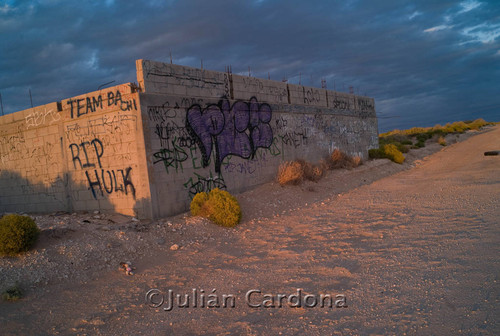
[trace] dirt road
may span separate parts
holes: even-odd
[[[200,220],[191,220],[184,235],[200,238],[176,251],[151,245],[152,255],[136,261],[136,274],[128,277],[113,269],[82,283],[76,280],[51,284],[16,303],[0,303],[1,334],[158,335],[304,335],[499,335],[500,157],[482,155],[486,150],[500,150],[500,126],[493,129],[448,147],[433,155],[414,163],[415,167],[375,181],[382,168],[373,163],[360,170],[334,173],[319,184],[282,188],[275,185],[267,185],[239,196],[243,210],[247,212],[241,225],[234,229],[219,228]],[[174,295],[181,294],[181,304],[185,302],[184,294],[188,295],[190,307],[180,308],[176,299],[170,311],[169,289]],[[329,307],[328,293],[332,297],[333,307]],[[144,299],[149,290],[150,303]]]

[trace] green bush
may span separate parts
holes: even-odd
[[[370,149],[369,152],[369,157],[373,159],[377,159],[386,158],[385,155],[385,154],[382,149],[378,148],[376,149]]]
[[[403,163],[405,159],[401,151],[399,151],[396,145],[392,144],[386,144],[388,145],[383,145],[378,149],[370,149],[369,152],[369,157],[372,158],[387,158],[394,162],[399,163],[399,164]]]
[[[433,136],[431,135],[430,134],[426,132],[427,133],[422,133],[417,135],[416,138],[418,142],[425,142],[426,140],[431,138]]]
[[[425,142],[423,141],[419,141],[414,145],[418,148],[426,147],[425,146]]]
[[[404,162],[405,158],[395,145],[391,144],[383,146],[384,155],[392,161],[401,164]]]
[[[226,191],[217,188],[210,191],[210,193],[198,193],[193,199],[190,206],[192,215],[205,217],[219,225],[229,227],[234,227],[241,221],[241,209],[236,198]]]
[[[396,143],[394,144],[400,152],[404,153],[408,153],[410,149],[409,146],[401,144],[402,143]]]
[[[15,214],[4,215],[0,220],[0,255],[14,255],[28,250],[35,242],[40,232],[34,220],[28,216],[23,216]]]
[[[23,296],[23,292],[17,283],[16,285],[9,288],[5,290],[2,294],[2,299],[6,301],[16,301],[22,298]]]

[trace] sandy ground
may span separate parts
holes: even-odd
[[[155,221],[137,221],[125,216],[96,214],[57,214],[35,217],[43,232],[35,248],[19,258],[0,258],[0,291],[17,281],[26,292],[26,297],[15,303],[0,301],[0,335],[203,335],[458,335],[500,335],[499,315],[500,169],[500,156],[484,157],[483,151],[500,149],[500,130],[499,126],[482,131],[447,137],[448,143],[459,142],[443,148],[436,144],[410,152],[403,166],[384,160],[369,161],[357,169],[333,171],[318,183],[284,187],[272,182],[238,196],[244,213],[242,223],[235,229],[221,228],[199,218],[192,218],[186,214]],[[170,311],[169,289],[175,294],[191,295],[194,288],[197,293],[197,308],[190,296],[190,307],[180,308],[176,300]],[[321,307],[317,300],[328,294],[346,307]],[[129,260],[137,267],[132,277],[117,269],[119,262]],[[250,305],[271,305],[270,296],[274,298],[275,307],[251,308],[245,299],[250,290],[260,290],[250,295]],[[224,295],[234,298],[235,308],[221,306]],[[294,306],[300,288],[301,307]],[[220,307],[205,307],[216,304],[214,297],[218,298]]]

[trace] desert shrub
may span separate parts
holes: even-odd
[[[318,182],[324,175],[325,171],[322,167],[321,165],[311,165],[309,169],[304,171],[305,174],[305,178],[309,180],[314,182]]]
[[[354,158],[339,150],[340,149],[336,149],[326,158],[326,162],[329,170],[346,168],[349,169],[354,168],[358,166],[362,163],[361,158]]]
[[[414,145],[418,148],[426,147],[425,146],[425,141],[419,141]]]
[[[410,151],[410,146],[413,145],[413,142],[408,135],[402,133],[398,133],[396,134],[392,134],[384,137],[380,137],[379,139],[379,143],[380,147],[381,147],[388,144],[392,144],[396,146],[401,153],[406,153]]]
[[[361,165],[362,165],[362,158],[358,156],[355,156],[351,158],[354,169],[355,168]]]
[[[192,200],[190,206],[191,214],[194,216],[204,216],[204,210],[203,206],[208,199],[209,198],[207,193],[205,192],[200,192],[195,195]]]
[[[14,255],[28,250],[35,242],[40,232],[36,224],[32,218],[28,216],[23,216],[15,214],[4,215],[0,220],[0,255]]]
[[[468,120],[464,122],[461,121],[447,124],[443,126],[437,124],[432,127],[415,127],[405,130],[399,130],[397,129],[389,132],[383,133],[379,135],[379,143],[380,149],[376,150],[372,150],[369,154],[371,158],[379,158],[386,157],[382,149],[385,146],[391,144],[395,146],[401,153],[407,153],[410,148],[420,148],[425,147],[426,140],[433,138],[434,136],[443,137],[451,133],[462,133],[468,130],[478,130],[487,125],[494,125],[494,122],[487,122],[481,118],[473,121]],[[412,139],[416,140],[414,145]]]
[[[304,160],[300,159],[299,160],[287,162],[282,163],[279,168],[277,178],[278,183],[283,186],[288,184],[297,185],[301,183],[305,179],[315,182],[319,181],[325,174],[325,172],[330,168],[326,160],[321,160],[319,164],[314,165]]]
[[[317,182],[323,177],[326,170],[325,168],[325,164],[322,160],[319,165],[314,165],[304,160],[298,160],[295,162],[298,162],[302,167],[303,174],[303,178],[315,182]]]
[[[280,185],[284,185],[291,184],[296,185],[301,183],[304,177],[304,171],[303,166],[300,162],[296,161],[291,161],[289,162],[285,162],[280,165],[278,171],[277,180]]]
[[[191,212],[194,216],[199,215],[207,218],[219,225],[227,227],[234,227],[241,221],[241,209],[236,198],[226,191],[215,188],[208,193],[200,193],[195,196],[191,203]],[[197,196],[201,194],[206,194],[198,197]]]
[[[441,146],[445,146],[447,145],[446,141],[443,136],[440,136],[437,141]]]
[[[433,136],[426,132],[424,133],[418,134],[416,137],[417,141],[420,142],[425,142],[426,140],[431,138]]]
[[[403,155],[397,148],[394,144],[390,144],[386,145],[382,145],[380,148],[376,149],[370,149],[369,152],[369,157],[374,159],[387,158],[394,162],[399,163],[403,163],[405,159]]]
[[[406,135],[415,135],[424,133],[428,130],[426,128],[420,127],[414,127],[408,130],[404,131]]]
[[[447,133],[462,133],[469,129],[469,127],[463,122],[455,122],[451,124],[447,124],[443,130]]]
[[[328,161],[327,159],[323,159],[321,160],[320,161],[319,166],[320,168],[323,172],[324,174],[329,168]]]
[[[16,301],[22,298],[23,297],[23,293],[21,289],[18,284],[15,285],[6,289],[2,294],[2,299],[6,301]]]
[[[383,149],[385,156],[391,160],[392,161],[401,164],[404,162],[405,158],[401,152],[399,151],[395,145],[389,144],[390,145],[385,145]]]
[[[333,169],[346,168],[350,166],[350,161],[348,155],[338,149],[335,149],[330,155],[329,157],[330,161],[330,169]]]
[[[369,157],[373,159],[377,159],[386,158],[383,150],[379,148],[375,148],[377,149],[369,149]]]
[[[389,135],[381,137],[380,137],[379,141],[381,141],[384,143],[382,144],[395,143],[402,143],[410,141],[411,142],[409,135],[403,133],[399,131],[398,132],[400,133],[393,133]]]
[[[469,123],[468,122],[468,127],[471,129],[477,130],[487,125],[493,124],[495,123],[490,123],[485,121],[484,119],[480,118],[481,119],[477,119]]]
[[[395,143],[397,144],[394,144],[400,152],[404,153],[408,153],[410,149],[410,147],[406,145],[399,143]]]
[[[399,143],[406,145],[405,141],[405,137],[412,137],[417,138],[417,142],[421,142],[416,147],[424,147],[426,144],[421,144],[435,135],[444,136],[450,133],[462,133],[468,130],[478,130],[487,125],[494,125],[494,122],[487,122],[483,119],[478,119],[473,121],[469,120],[464,122],[460,121],[452,123],[447,123],[446,125],[442,126],[438,124],[432,127],[415,127],[405,130],[395,130],[380,134],[379,137],[380,146],[392,143],[394,144]]]

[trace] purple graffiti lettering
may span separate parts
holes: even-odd
[[[215,105],[210,105],[202,111],[201,106],[195,105],[188,109],[186,120],[188,128],[196,135],[198,144],[202,153],[204,167],[207,166],[212,150],[212,137],[219,134],[223,130],[224,124],[224,116],[219,107]]]
[[[202,153],[202,167],[208,166],[213,149],[215,146],[215,172],[220,173],[221,162],[229,155],[235,155],[249,160],[255,155],[257,148],[269,148],[273,140],[273,133],[269,123],[272,117],[272,110],[269,104],[259,104],[256,98],[252,97],[249,102],[237,101],[231,106],[227,99],[221,99],[217,105],[212,104],[203,109],[198,105],[193,105],[187,110],[186,127],[197,143]]]

